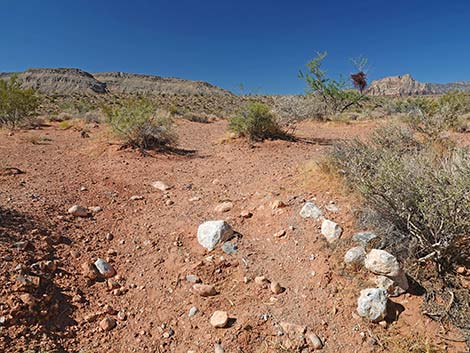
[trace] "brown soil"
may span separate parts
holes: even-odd
[[[304,168],[322,156],[334,140],[367,134],[375,124],[369,123],[343,124],[305,123],[298,131],[301,142],[272,141],[250,145],[243,141],[223,140],[227,122],[219,121],[210,124],[180,122],[178,129],[181,144],[177,153],[153,154],[148,156],[104,142],[105,126],[90,128],[90,138],[84,138],[74,129],[60,130],[56,124],[39,130],[0,133],[0,214],[0,315],[7,319],[0,327],[0,352],[37,351],[98,352],[212,352],[219,341],[227,352],[286,352],[278,323],[284,321],[305,325],[325,342],[324,352],[392,352],[397,341],[422,339],[452,352],[464,351],[464,344],[446,340],[442,337],[460,338],[458,331],[443,327],[420,314],[421,297],[408,294],[393,300],[400,315],[387,328],[365,322],[354,314],[359,291],[372,283],[366,271],[345,269],[341,261],[351,235],[358,230],[353,215],[358,203],[333,180],[329,183]],[[226,219],[240,235],[236,240],[238,253],[226,255],[218,248],[209,254],[197,243],[196,234],[198,224],[211,219]],[[333,201],[340,208],[338,213],[326,212],[326,216],[340,223],[345,231],[339,245],[329,246],[319,232],[319,222],[301,219],[298,212],[308,198],[323,207]],[[81,270],[81,263],[95,261],[97,257],[108,258],[118,272],[118,281],[126,290],[120,295],[114,295],[103,281],[87,281]],[[212,297],[200,297],[190,291],[192,284],[186,281],[187,274],[196,274],[204,283],[213,284],[220,294]],[[286,290],[278,296],[252,282],[244,283],[244,277],[253,278],[261,275],[281,284]],[[88,218],[71,218],[66,210],[74,204],[103,207],[101,211]],[[216,329],[208,321],[215,310],[228,311],[231,320],[228,328]],[[118,325],[109,332],[101,331],[99,323],[106,315],[115,318]],[[127,314],[125,322],[103,312],[105,303]],[[222,214],[215,213],[214,206],[227,199],[234,203],[233,210]],[[31,271],[31,265],[42,260],[56,260],[59,269],[36,268]],[[20,286],[18,276],[40,276],[41,284]],[[167,193],[156,190],[150,184],[157,179],[173,186]],[[35,297],[29,306],[20,299],[27,291]],[[271,202],[281,199],[287,207],[272,210]],[[192,305],[200,310],[192,319],[187,316]],[[239,217],[243,210],[253,212],[253,218]],[[272,236],[281,229],[287,232],[281,239]],[[130,201],[132,195],[141,195],[145,199]],[[113,240],[107,240],[107,233],[113,234]],[[97,312],[96,319],[85,318]],[[188,201],[197,195],[200,201]]]

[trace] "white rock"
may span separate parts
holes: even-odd
[[[388,298],[386,290],[382,288],[368,288],[361,291],[358,301],[357,311],[360,316],[367,318],[373,322],[377,322],[381,321],[385,318],[387,311],[387,304]]]
[[[131,202],[132,201],[143,200],[144,198],[144,196],[140,195],[134,195],[130,197]]]
[[[103,277],[108,278],[113,277],[116,273],[116,272],[112,265],[111,265],[103,259],[99,258],[94,263],[98,271]]]
[[[399,275],[394,277],[390,277],[379,275],[376,280],[376,284],[378,288],[383,288],[387,291],[388,295],[393,297],[398,296],[405,293],[409,289],[409,284],[405,272],[401,271]]]
[[[197,238],[200,245],[201,245],[210,251],[214,249],[217,244],[227,241],[233,233],[233,231],[229,224],[222,220],[215,221],[207,221],[198,226]]]
[[[401,273],[401,268],[396,257],[386,251],[377,249],[372,249],[367,255],[365,259],[365,267],[372,272],[379,275],[392,276],[397,276]]]
[[[344,257],[344,262],[347,264],[363,264],[366,254],[364,247],[360,246],[359,246],[351,248],[347,251]]]
[[[324,235],[326,239],[329,243],[332,243],[339,239],[341,235],[343,230],[342,229],[338,224],[330,220],[324,219],[322,223],[321,230],[322,235]]]
[[[88,210],[84,207],[78,205],[74,205],[68,209],[68,213],[75,217],[87,217],[89,214]]]
[[[201,282],[200,278],[197,275],[189,274],[187,275],[186,276],[186,280],[191,283],[199,283]]]
[[[155,188],[161,191],[166,191],[172,188],[168,185],[161,181],[155,181],[150,185]]]
[[[193,307],[190,308],[188,315],[189,318],[191,318],[195,316],[197,314],[198,310],[197,308],[193,306]]]
[[[300,212],[300,216],[304,218],[308,218],[317,219],[321,217],[322,213],[321,209],[311,202],[306,202],[302,208]]]

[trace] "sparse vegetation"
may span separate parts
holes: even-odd
[[[250,103],[236,115],[229,120],[229,130],[239,135],[239,136],[248,138],[251,140],[264,140],[264,139],[280,137],[284,135],[280,127],[274,114],[272,113],[267,105],[257,102]]]
[[[22,89],[15,76],[14,76],[9,80],[0,80],[0,125],[8,126],[13,128],[17,126],[33,115],[39,107],[40,101],[38,97],[32,89]]]
[[[408,97],[404,99],[382,98],[381,104],[389,115],[398,114],[405,114],[403,119],[425,134],[434,134],[439,133],[444,130],[451,129],[462,132],[465,132],[469,126],[470,100],[470,94],[465,92],[453,91],[439,97]]]
[[[189,113],[185,113],[182,117],[184,119],[192,122],[203,123],[210,123],[211,119],[207,114],[201,113],[187,112]]]
[[[350,186],[362,195],[366,206],[371,210],[387,239],[389,245],[401,251],[409,259],[415,261],[419,259],[433,259],[441,272],[451,270],[469,256],[468,250],[462,246],[470,231],[470,154],[468,149],[456,147],[443,137],[435,133],[423,135],[409,127],[395,126],[377,130],[367,141],[355,140],[336,145],[331,154],[331,163],[343,175]]]
[[[170,146],[176,143],[176,135],[173,129],[173,120],[168,112],[162,111],[157,111],[155,105],[148,99],[141,98],[139,99],[131,99],[127,101],[122,105],[116,108],[104,108],[105,113],[108,117],[108,121],[115,135],[121,139],[124,146],[143,150],[150,149],[162,149]]]

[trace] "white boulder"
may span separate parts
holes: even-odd
[[[359,246],[351,248],[347,251],[344,257],[344,262],[349,265],[357,264],[360,265],[364,263],[364,261],[366,254],[364,247],[360,246]]]
[[[306,202],[302,208],[300,212],[300,216],[304,218],[308,218],[317,219],[321,217],[322,216],[322,212],[320,208],[313,203],[311,202]]]
[[[358,301],[357,311],[360,316],[368,319],[373,322],[377,322],[381,321],[385,318],[387,311],[387,304],[388,298],[386,290],[382,288],[368,288],[361,291]]]
[[[326,239],[329,243],[332,243],[339,239],[343,231],[340,225],[330,220],[324,219],[322,223],[321,230],[322,235],[324,235]]]
[[[384,250],[372,249],[367,255],[365,259],[365,267],[372,272],[378,275],[383,275],[388,277],[392,277],[397,276],[402,272],[400,265],[396,257]]]
[[[197,237],[199,244],[206,248],[207,250],[212,251],[219,243],[227,241],[233,233],[231,226],[223,220],[218,220],[214,221],[207,221],[198,226]]]

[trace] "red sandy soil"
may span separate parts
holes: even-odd
[[[0,316],[6,316],[6,322],[0,325],[0,352],[7,352],[133,352],[214,352],[214,343],[220,343],[226,352],[286,352],[278,324],[283,321],[304,325],[324,341],[324,352],[393,352],[397,342],[426,340],[450,352],[464,351],[463,344],[446,340],[442,337],[460,338],[459,333],[420,314],[421,297],[408,294],[392,299],[400,314],[387,328],[366,322],[355,314],[356,301],[361,289],[372,286],[372,277],[364,270],[344,269],[342,258],[350,243],[349,238],[358,230],[353,215],[358,202],[334,181],[325,180],[305,168],[321,158],[335,140],[367,135],[376,123],[333,124],[323,123],[304,123],[296,133],[303,138],[299,142],[274,141],[252,144],[235,140],[223,141],[226,121],[204,124],[185,122],[177,123],[181,152],[142,156],[138,151],[124,150],[106,142],[104,125],[92,127],[86,139],[75,129],[61,130],[56,124],[37,130],[14,132],[0,131],[0,168],[16,167],[25,173],[4,172],[0,179]],[[196,241],[197,225],[211,219],[225,219],[240,235],[237,240],[238,252],[228,256],[219,248],[209,253]],[[332,201],[340,208],[338,213],[325,211],[325,216],[341,224],[344,229],[342,239],[335,245],[328,245],[320,233],[320,222],[302,219],[298,213],[305,200],[314,200],[322,209]],[[119,274],[117,280],[126,291],[115,296],[103,281],[87,281],[82,272],[81,263],[95,261],[97,257],[108,258]],[[41,276],[40,288],[28,288],[35,301],[29,307],[18,298],[26,291],[17,284],[22,263],[23,273]],[[203,298],[191,292],[192,284],[186,281],[187,274],[194,274],[218,290],[218,296]],[[244,284],[244,276],[251,279],[262,275],[282,285],[286,290],[278,296],[250,281]],[[73,204],[102,207],[102,211],[88,218],[73,218],[66,212]],[[209,319],[215,310],[226,310],[232,319],[228,328],[217,329],[210,326]],[[42,260],[55,260],[58,270],[30,270],[31,264]],[[105,303],[127,314],[125,322],[103,313]],[[115,318],[118,326],[106,333],[100,329],[99,322],[107,316]],[[214,211],[215,205],[227,199],[234,203],[233,209],[223,214]],[[149,185],[159,179],[173,188],[163,193]],[[271,202],[281,199],[287,207],[272,210]],[[200,310],[192,319],[187,316],[192,305]],[[28,241],[26,249],[14,248],[17,241]],[[253,212],[252,218],[240,218],[241,211]],[[281,229],[287,232],[281,239],[272,236]],[[130,201],[132,195],[143,195],[143,200]],[[97,317],[86,322],[85,316],[96,313]],[[197,195],[200,201],[188,201]]]

